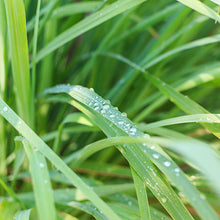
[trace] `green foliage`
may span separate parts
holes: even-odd
[[[175,2],[171,1],[124,0],[70,1],[57,0],[53,1],[6,0],[0,2],[0,173],[0,219],[38,219],[42,220],[65,219],[131,220],[140,219],[176,219],[203,219],[218,220],[220,213],[220,176],[218,171],[220,167],[219,140],[220,135],[219,94],[220,71],[218,46],[220,41],[219,23],[220,19],[216,5],[218,1],[179,0]]]

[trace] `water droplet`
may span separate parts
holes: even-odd
[[[99,107],[98,106],[94,108],[95,111],[99,110]]]
[[[130,130],[130,132],[134,133],[138,130],[134,127],[132,127]]]
[[[112,114],[108,117],[113,118],[116,116]]]
[[[157,154],[153,154],[153,157],[156,159],[160,158],[159,157],[159,155]]]
[[[105,110],[109,109],[111,107],[108,105],[104,105],[103,108]]]
[[[119,121],[118,124],[122,125],[124,122],[123,121]]]
[[[204,194],[200,194],[200,198],[204,200],[206,199],[205,195]]]
[[[94,92],[94,89],[92,88],[88,89],[93,92]]]
[[[150,149],[155,149],[155,146],[151,146]]]
[[[111,103],[110,100],[106,100],[106,103],[109,104]]]
[[[44,168],[44,164],[42,163],[40,163],[40,167],[43,168]]]
[[[7,112],[8,111],[8,107],[5,106],[3,109],[4,112]]]
[[[207,121],[210,121],[211,120],[208,116],[207,119]]]
[[[106,112],[103,108],[101,111],[102,114],[106,113]]]
[[[178,173],[179,171],[180,173],[180,169],[179,168],[175,168],[174,171]]]
[[[146,152],[145,148],[144,150],[143,150],[145,154]]]
[[[169,161],[165,161],[164,164],[167,168],[168,167],[171,165],[171,162]]]
[[[118,107],[114,107],[115,110],[118,110]]]
[[[130,202],[129,200],[128,205],[131,206],[132,204],[131,200]]]
[[[166,198],[165,198],[163,198],[161,199],[164,204],[167,200]]]
[[[127,117],[127,113],[124,112],[120,114],[123,115],[121,116]]]
[[[47,184],[49,182],[46,180],[44,180],[44,183]]]

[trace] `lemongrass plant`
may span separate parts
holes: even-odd
[[[0,184],[0,219],[37,219],[42,220],[69,219],[128,220],[191,219],[218,220],[220,215],[220,175],[218,171],[220,167],[219,140],[220,136],[219,93],[220,72],[218,47],[220,40],[219,27],[220,19],[216,6],[220,1],[177,0],[179,1],[115,0],[80,1],[58,0],[53,1],[5,0],[0,2]]]

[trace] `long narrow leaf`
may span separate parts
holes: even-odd
[[[46,144],[27,126],[16,114],[1,98],[0,101],[0,114],[14,126],[28,141],[31,145],[37,149],[55,165],[72,183],[74,185],[78,188],[79,188],[82,193],[96,205],[98,209],[100,209],[103,213],[104,214],[110,218],[117,220],[121,220],[120,219],[109,207],[106,203],[98,197],[96,193],[92,190],[64,163]]]
[[[171,189],[161,178],[159,173],[148,159],[148,157],[167,175],[184,194],[190,202],[197,210],[200,214],[202,218],[211,218],[216,219],[217,217],[213,210],[205,200],[201,199],[200,194],[176,165],[162,149],[157,147],[153,149],[144,145],[125,145],[120,145],[119,149],[135,170],[145,182],[150,189],[168,211],[174,218],[181,218],[184,216],[187,218],[191,218],[185,211],[179,200]],[[135,128],[135,125],[118,111],[111,106],[108,101],[103,100],[100,96],[89,90],[79,86],[69,86],[61,85],[47,90],[46,93],[66,93],[73,97],[73,99],[70,103],[77,107],[91,118],[95,123],[99,125],[104,132],[109,136],[117,136],[126,135],[138,137],[143,135],[139,130]],[[185,186],[182,187],[183,181]],[[179,208],[176,210],[177,205]],[[192,194],[194,195],[192,200]],[[175,208],[173,205],[175,203]]]

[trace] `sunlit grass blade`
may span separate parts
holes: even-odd
[[[220,123],[220,120],[216,120],[216,118],[220,118],[220,115],[218,114],[196,114],[192,115],[188,115],[176,117],[155,122],[144,125],[145,124],[142,124],[138,127],[142,130],[146,130],[145,131],[152,128],[159,127],[176,124],[189,123],[196,122],[196,123],[200,122],[211,123]]]
[[[204,216],[215,219],[217,218],[213,210],[205,200],[201,199],[200,194],[192,184],[188,180],[181,171],[165,152],[163,152],[161,148],[154,146],[153,149],[144,145],[119,145],[119,149],[135,170],[140,176],[161,203],[168,211],[172,217],[177,216],[179,217],[183,215],[187,218],[191,218],[184,209],[182,205],[172,190],[161,178],[159,173],[148,159],[148,157],[168,176],[180,191],[182,191],[187,198],[200,214],[202,218],[206,219]],[[104,132],[108,136],[122,136],[126,135],[138,137],[144,134],[134,127],[136,126],[122,114],[111,106],[108,101],[103,100],[102,98],[93,92],[83,87],[77,86],[60,85],[47,90],[45,93],[66,93],[73,97],[73,100],[69,102],[91,118]],[[175,210],[178,205],[178,212]],[[152,187],[156,184],[156,188]],[[175,207],[172,206],[175,202]],[[184,188],[182,186],[184,181]],[[191,198],[193,193],[193,199]]]
[[[187,90],[201,86],[203,84],[216,80],[220,77],[220,72],[218,67],[213,69],[209,68],[205,71],[203,71],[204,66],[202,69],[201,69],[196,73],[189,77],[184,78],[178,81],[171,85],[174,89],[180,92],[187,91]],[[151,105],[150,106],[145,108],[142,112],[137,115],[133,121],[138,122],[142,120],[148,115],[160,106],[162,106],[168,99],[168,97],[164,96],[158,91],[156,94],[155,92],[153,96],[148,97],[140,103],[132,107],[131,108],[128,112],[132,111],[131,112],[136,110],[147,105],[147,104],[151,103]]]
[[[213,10],[205,4],[203,2],[195,0],[176,0],[187,6],[210,18],[214,19],[212,20],[217,20],[220,24],[220,18],[219,14],[218,14]]]
[[[151,80],[154,84],[156,86],[173,102],[182,110],[188,114],[210,114],[207,110],[189,98],[180,93],[167,84],[158,79],[158,78],[150,76],[149,73],[147,76],[145,73],[146,78]],[[216,124],[204,123],[200,123],[205,127],[209,129],[213,134],[219,138],[220,138],[220,125],[215,123]],[[216,122],[220,121],[219,117],[212,115],[212,120],[214,120]]]
[[[151,80],[149,81],[155,85],[159,90],[173,102],[182,110],[188,114],[211,114],[211,113],[194,101],[177,91],[169,85],[164,82],[157,77],[148,73],[141,67],[135,63],[124,57],[119,54],[108,53],[107,55],[111,57],[119,60],[125,63],[139,71],[145,75],[146,80]],[[218,124],[201,123],[204,127],[208,128],[213,134],[219,138],[220,138],[220,125]],[[212,115],[212,119],[217,123],[220,119],[214,115]]]
[[[170,56],[180,52],[183,51],[195,48],[204,46],[209,44],[216,43],[220,41],[220,35],[213,35],[215,36],[208,37],[191,42],[173,49],[157,57],[151,61],[146,63],[143,67],[145,69],[147,69],[151,67],[165,59]]]
[[[96,13],[91,15],[67,30],[63,33],[58,36],[41,50],[39,52],[37,56],[37,61],[39,61],[40,60],[53,51],[64,45],[66,43],[89,30],[110,19],[117,15],[146,1],[147,0],[135,0],[137,1],[129,0],[122,0],[124,1],[116,2],[114,3],[97,12]]]
[[[87,196],[87,198],[91,200],[97,207],[100,210],[108,217],[116,220],[120,220],[120,219],[109,207],[105,202],[98,197],[96,193],[92,190],[63,162],[45,143],[26,125],[15,113],[12,109],[11,110],[4,101],[0,99],[0,112],[11,125],[15,127],[27,140],[35,149],[37,149],[55,165],[72,183],[74,185],[78,188],[79,188],[81,192]]]
[[[22,0],[5,0],[5,5],[7,18],[9,39],[9,45],[10,49],[13,74],[13,78],[15,86],[16,96],[16,100],[18,111],[20,115],[29,125],[33,127],[34,123],[34,119],[32,113],[33,105],[34,103],[31,97],[30,77],[29,64],[29,60],[26,30],[26,22],[24,6]]]

